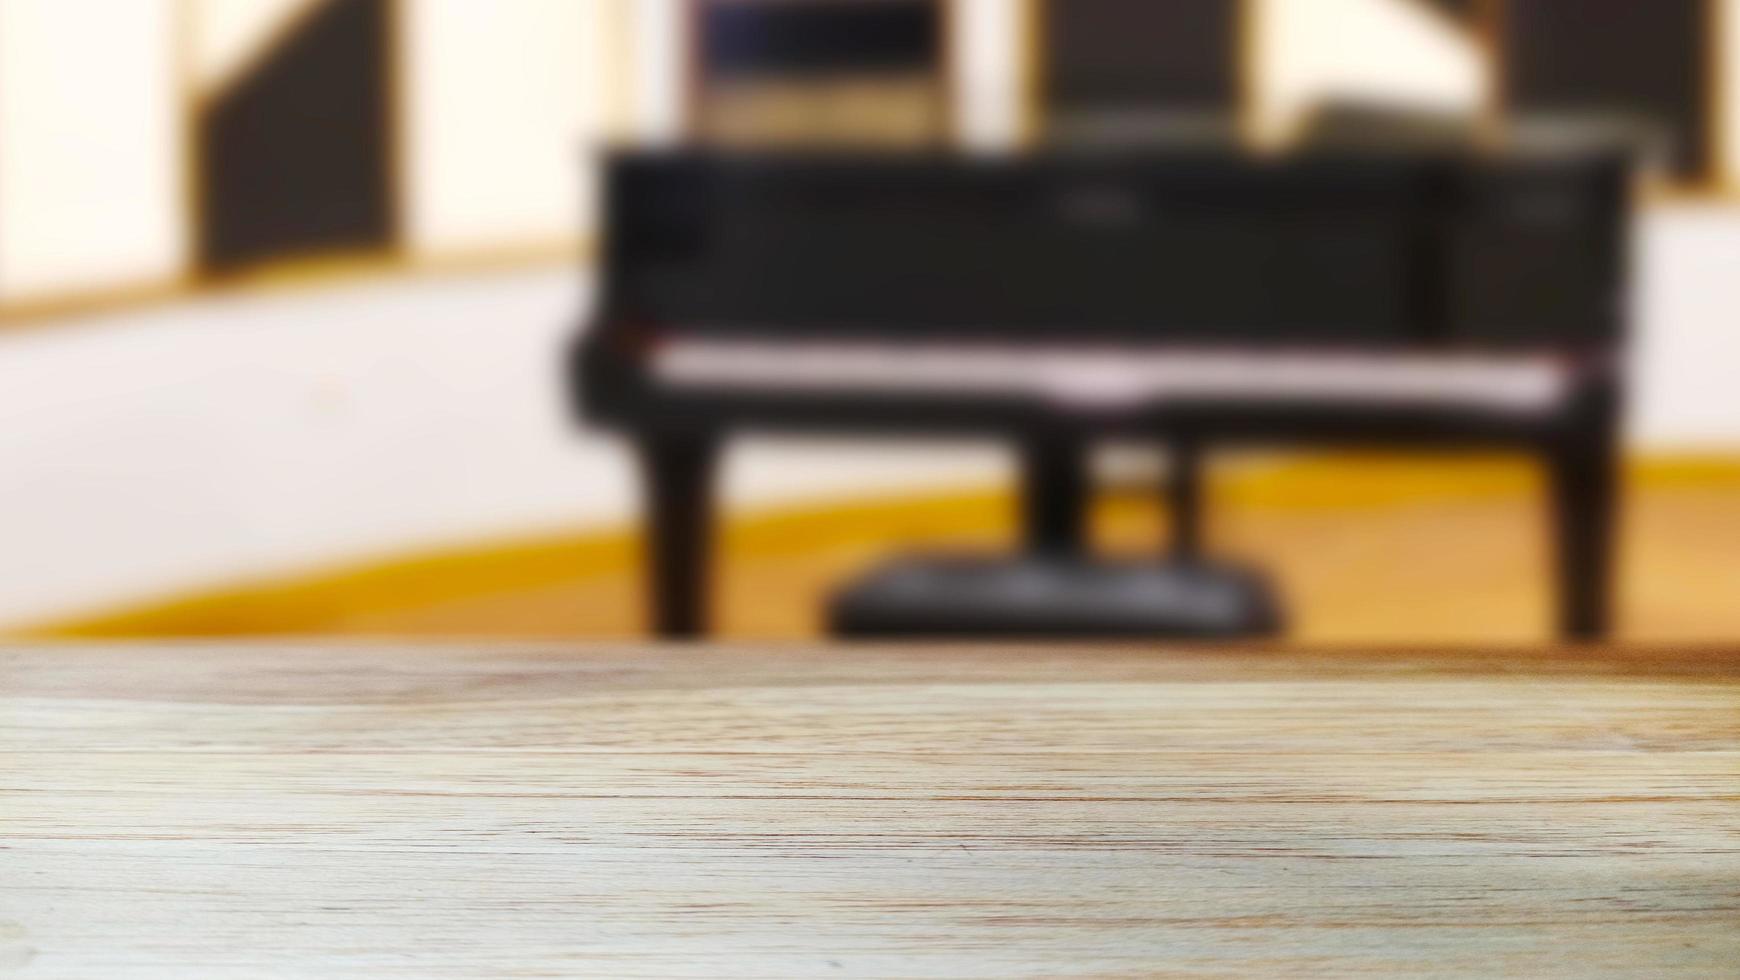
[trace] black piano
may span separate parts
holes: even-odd
[[[698,150],[617,153],[608,164],[601,296],[570,360],[573,401],[582,418],[629,434],[644,464],[654,625],[665,636],[704,631],[713,473],[721,445],[741,431],[997,435],[1021,447],[1029,551],[1060,555],[1081,549],[1084,498],[1083,447],[1106,435],[1150,437],[1172,447],[1179,555],[1195,554],[1198,454],[1220,443],[1345,443],[1513,448],[1539,454],[1550,472],[1559,627],[1567,637],[1597,637],[1608,628],[1631,174],[1624,151],[1594,147],[1532,151],[1329,151],[1262,159],[1223,147],[1042,152],[1002,157],[721,153]]]

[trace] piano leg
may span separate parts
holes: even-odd
[[[1556,592],[1558,629],[1562,637],[1573,640],[1594,640],[1606,637],[1611,625],[1611,601],[1619,461],[1614,438],[1606,436],[1595,440],[1580,435],[1551,450],[1550,483],[1556,544]]]
[[[700,637],[707,629],[713,522],[713,478],[718,449],[717,441],[706,437],[644,434],[636,442],[644,486],[646,509],[644,516],[646,583],[652,628],[658,636],[669,638]]]
[[[1086,454],[1078,441],[1031,441],[1021,447],[1023,531],[1027,550],[1031,554],[1058,557],[1076,556],[1084,552],[1086,543],[1086,523],[1089,493]]]
[[[1189,437],[1175,437],[1170,445],[1170,464],[1166,487],[1172,530],[1171,559],[1181,563],[1190,563],[1200,559],[1202,510],[1201,500],[1200,445]]]

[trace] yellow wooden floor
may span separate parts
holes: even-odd
[[[1548,629],[1547,552],[1538,474],[1522,461],[1342,456],[1308,461],[1221,467],[1212,484],[1210,538],[1214,553],[1243,559],[1274,572],[1290,612],[1293,640],[1336,643],[1527,643],[1546,638]],[[624,637],[642,631],[638,544],[629,529],[604,533],[560,534],[184,598],[31,631],[37,636],[348,634]],[[723,535],[716,614],[720,634],[731,638],[783,639],[817,636],[822,600],[842,579],[890,554],[916,548],[1004,549],[1013,543],[1012,499],[1006,490],[989,490],[732,518]],[[1654,461],[1631,466],[1622,535],[1619,637],[1644,642],[1740,642],[1740,461]],[[1097,546],[1109,553],[1157,552],[1165,536],[1165,515],[1148,494],[1112,493],[1100,499],[1094,521]]]

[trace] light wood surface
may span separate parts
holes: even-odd
[[[698,648],[475,646],[356,647],[284,644],[18,648],[0,655],[0,974],[24,977],[891,976],[949,977],[1199,975],[1733,976],[1740,967],[1740,653],[1304,653],[1140,647]]]

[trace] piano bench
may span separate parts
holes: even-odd
[[[1014,558],[991,557],[921,556],[899,559],[874,570],[838,591],[829,608],[829,632],[840,637],[1132,637],[1226,639],[1271,636],[1281,629],[1281,617],[1267,580],[1255,572],[1205,562],[1105,561],[1063,556],[1028,555]]]

